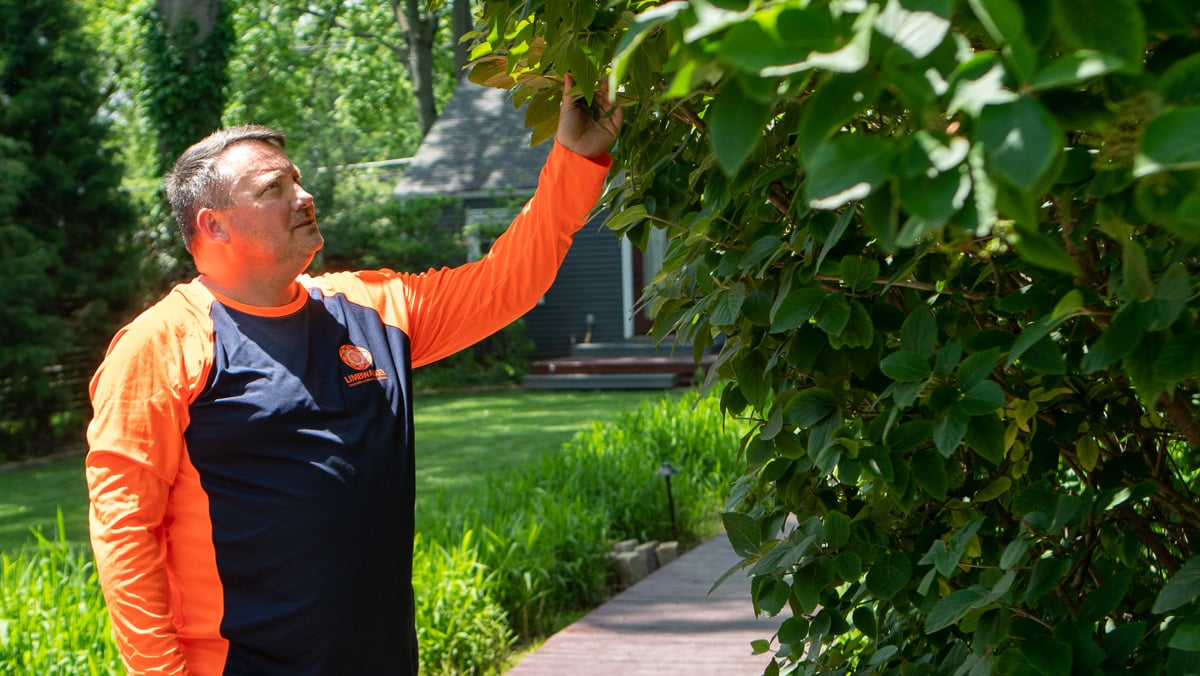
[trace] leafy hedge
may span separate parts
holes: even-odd
[[[1192,0],[620,0],[600,6],[583,0],[486,0],[472,80],[513,90],[537,139],[552,135],[562,75],[570,71],[587,97],[604,78],[629,106],[614,155],[623,177],[606,193],[611,228],[642,244],[652,228],[665,228],[670,238],[662,272],[645,298],[659,335],[673,334],[701,348],[725,336],[713,379],[728,381],[722,407],[755,425],[745,442],[753,476],[738,484],[727,524],[753,577],[756,609],[788,618],[759,646],[775,654],[770,670],[800,673],[1200,673],[1200,358],[1200,7]]]

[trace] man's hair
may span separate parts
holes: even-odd
[[[263,141],[284,149],[285,137],[280,131],[260,125],[244,125],[216,131],[183,152],[166,178],[167,195],[180,230],[185,247],[190,251],[193,239],[196,233],[195,216],[201,208],[221,208],[232,205],[232,189],[235,177],[221,174],[218,167],[219,156],[232,145],[249,141]]]

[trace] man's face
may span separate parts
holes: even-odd
[[[300,172],[281,149],[269,143],[260,141],[247,141],[230,146],[219,158],[222,172],[232,177],[231,206],[215,210],[216,216],[229,237],[229,244],[243,261],[245,271],[280,271],[294,275],[303,272],[324,242],[317,225],[312,195],[300,186]]]

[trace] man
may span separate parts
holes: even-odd
[[[219,131],[185,151],[168,178],[168,195],[200,276],[174,290],[118,333],[90,386],[94,409],[87,463],[92,543],[118,646],[132,674],[331,674],[415,674],[418,666],[411,581],[414,492],[411,369],[459,351],[498,330],[530,309],[549,287],[576,231],[594,206],[610,163],[606,150],[620,129],[621,113],[599,92],[599,120],[565,94],[573,85],[567,76],[556,139],[534,196],[482,261],[414,276],[385,270],[312,276],[302,274],[323,243],[312,202],[278,132],[258,126]]]

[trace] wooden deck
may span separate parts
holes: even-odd
[[[707,593],[716,579],[738,561],[724,534],[700,546],[630,587],[574,624],[551,637],[537,650],[508,672],[507,676],[646,676],[677,673],[701,676],[754,676],[763,673],[770,655],[752,655],[751,640],[772,638],[782,619],[755,618],[750,599],[750,579],[737,572],[711,595]]]
[[[524,386],[533,389],[665,389],[691,386],[698,374],[710,369],[716,358],[716,354],[707,354],[697,363],[689,348],[678,350],[660,348],[646,341],[630,341],[626,343],[606,344],[581,344],[574,347],[570,355],[531,362]]]

